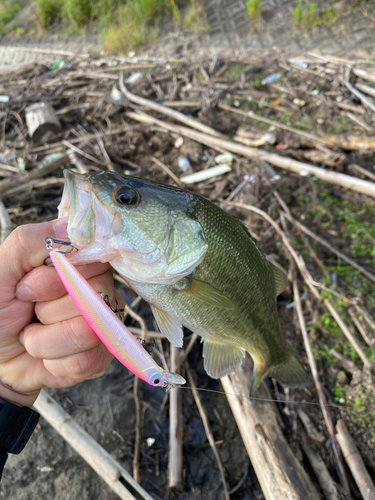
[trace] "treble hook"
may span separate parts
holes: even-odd
[[[54,239],[51,237],[47,237],[43,240],[46,244],[47,249],[50,250],[52,249],[54,244],[58,244],[71,247],[71,249],[67,251],[56,250],[56,252],[64,254],[68,254],[72,252],[74,250],[78,251],[78,249],[72,245],[70,241],[67,242],[62,240]]]

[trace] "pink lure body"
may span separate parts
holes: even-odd
[[[153,386],[167,387],[185,383],[184,379],[179,375],[164,370],[157,364],[140,343],[113,312],[99,295],[69,261],[64,254],[55,250],[50,252],[50,257],[63,284],[76,306],[89,325],[111,353],[127,368],[138,377]]]

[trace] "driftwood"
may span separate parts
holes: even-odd
[[[303,450],[307,457],[312,467],[322,489],[324,493],[324,498],[327,500],[339,500],[339,496],[336,485],[328,471],[328,470],[324,462],[318,452],[311,447],[308,440],[305,432],[301,431],[300,433],[301,437],[301,441]]]
[[[327,407],[327,403],[319,377],[317,368],[310,344],[303,314],[297,281],[295,279],[293,283],[294,301],[297,315],[305,347],[309,361],[311,371],[316,389],[318,394],[319,400],[327,429],[331,438],[333,450],[338,463],[338,467],[340,474],[340,480],[348,495],[350,492],[349,486],[343,465],[341,456],[335,436],[333,424],[332,420]]]
[[[54,401],[52,397],[42,390],[38,398],[34,404],[34,407],[51,426],[69,443],[122,500],[139,500],[139,498],[146,500],[153,500],[151,496],[140,486],[126,470],[122,467],[85,431],[79,426],[77,422]],[[127,489],[126,485],[129,485],[129,489],[135,492],[136,497]]]
[[[327,135],[321,136],[326,142],[328,144],[332,147],[336,146],[348,151],[375,149],[375,138],[373,137],[357,136],[345,134],[341,135]]]
[[[184,114],[154,102],[131,93],[125,86],[123,78],[123,74],[121,74],[119,82],[120,87],[121,91],[128,100],[137,104],[148,108],[161,113],[171,118],[181,122],[187,125],[203,132],[209,134],[216,136],[222,136],[217,131],[210,127],[206,126],[194,119],[189,117]]]
[[[285,439],[278,422],[275,405],[271,400],[271,396],[265,385],[261,384],[254,400],[249,400],[249,382],[251,378],[251,370],[250,361],[248,356],[240,368],[230,375],[221,379],[226,395],[254,469],[259,481],[266,500],[316,500],[320,498],[316,490],[302,466]],[[256,398],[267,399],[269,401],[260,401]]]
[[[207,415],[204,409],[200,399],[199,394],[197,389],[189,367],[187,361],[185,364],[188,381],[191,387],[192,393],[195,401],[204,426],[205,432],[213,453],[215,457],[221,478],[222,483],[223,487],[223,492],[225,500],[230,500],[229,492],[228,491],[225,477],[225,473],[219,453],[217,449],[212,431],[209,422]]]
[[[375,500],[375,486],[352,439],[345,424],[344,420],[340,419],[337,423],[336,428],[337,432],[336,436],[346,461],[350,469],[364,500]]]
[[[172,132],[178,133],[184,136],[218,150],[226,150],[254,160],[264,160],[275,166],[282,168],[286,170],[305,175],[311,174],[324,181],[332,183],[375,198],[375,184],[367,181],[336,172],[330,171],[305,163],[300,162],[293,159],[242,145],[233,141],[211,136],[188,128],[164,122],[142,112],[126,112],[127,116],[143,123],[156,124]]]

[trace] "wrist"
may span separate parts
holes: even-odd
[[[31,407],[37,398],[39,394],[40,390],[33,391],[29,393],[21,393],[14,390],[10,387],[0,382],[0,398],[1,398],[21,407],[23,406],[27,407]]]

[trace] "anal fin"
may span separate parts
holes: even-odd
[[[227,344],[220,343],[210,340],[204,339],[203,353],[204,363],[204,367],[208,375],[209,375],[213,378],[220,378],[229,374],[236,370],[240,365],[245,355],[245,351],[243,348]]]
[[[177,347],[183,347],[183,335],[182,324],[163,311],[151,305],[151,309],[160,330],[173,345]]]

